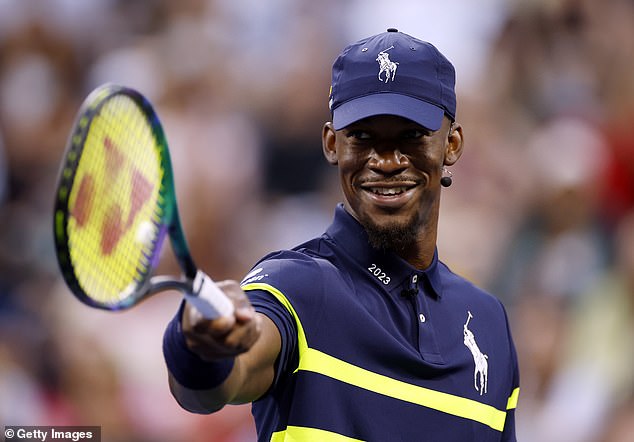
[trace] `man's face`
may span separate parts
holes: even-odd
[[[332,148],[329,153],[325,136],[324,146],[328,160],[339,167],[339,172],[346,208],[368,231],[373,246],[383,249],[390,249],[398,252],[408,247],[421,236],[421,230],[431,227],[435,230],[437,221],[442,167],[446,160],[449,122],[446,118],[441,128],[433,132],[410,120],[399,117],[386,115],[367,118],[335,132],[331,127],[330,132],[335,135],[331,140]]]

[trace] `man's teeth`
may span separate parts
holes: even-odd
[[[396,187],[392,188],[371,188],[371,191],[376,194],[381,195],[397,195],[402,193],[406,191],[408,189],[405,187]]]

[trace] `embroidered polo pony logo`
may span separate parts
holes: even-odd
[[[390,80],[394,81],[395,75],[399,62],[392,62],[389,58],[389,54],[386,52],[395,47],[390,45],[390,47],[380,52],[375,60],[379,63],[380,71],[379,69],[378,79],[386,83],[390,81]],[[382,76],[385,72],[385,79],[383,80]]]
[[[464,344],[471,351],[474,361],[475,366],[474,373],[474,387],[481,395],[487,392],[488,376],[488,356],[482,353],[477,344],[473,333],[468,327],[469,321],[474,317],[469,310],[468,315],[466,323],[465,322],[463,331],[464,337]]]

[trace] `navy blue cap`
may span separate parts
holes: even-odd
[[[454,121],[456,112],[455,77],[455,70],[452,64],[431,44],[391,28],[386,32],[361,40],[346,47],[333,63],[331,90],[329,104],[332,115],[334,128],[338,130],[364,118],[377,115],[395,115],[409,119],[431,130],[439,130],[445,113]]]

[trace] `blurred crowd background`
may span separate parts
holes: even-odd
[[[176,294],[164,293],[125,313],[95,311],[79,303],[61,282],[52,246],[52,203],[58,167],[76,111],[89,90],[109,80],[137,88],[155,103],[171,146],[181,215],[195,259],[215,279],[240,279],[266,251],[291,246],[324,231],[340,198],[336,175],[321,157],[321,126],[329,117],[327,105],[331,63],[344,45],[392,27],[433,43],[457,65],[458,119],[464,126],[466,151],[453,170],[454,185],[443,193],[439,246],[440,256],[449,266],[500,297],[508,310],[521,363],[521,392],[517,417],[518,440],[532,442],[634,442],[634,2],[630,0],[389,0],[179,0],[0,0],[0,423],[7,425],[102,425],[103,441],[243,442],[255,440],[249,406],[230,406],[214,416],[197,416],[181,410],[169,394],[161,351],[162,333],[180,301]],[[161,271],[178,271],[167,255]]]

